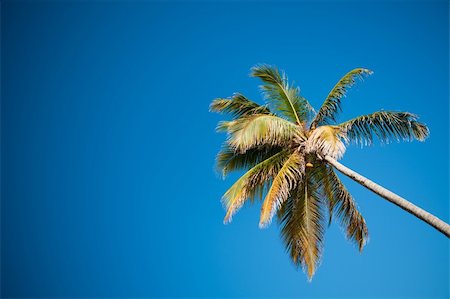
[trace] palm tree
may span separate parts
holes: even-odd
[[[272,66],[259,65],[252,68],[251,75],[262,80],[261,88],[268,105],[260,105],[239,94],[235,94],[230,98],[215,99],[210,106],[211,111],[231,114],[233,120],[220,122],[216,130],[227,133],[227,139],[217,156],[217,165],[225,177],[229,172],[244,169],[248,170],[224,193],[222,200],[227,210],[224,223],[230,222],[234,214],[248,200],[263,199],[259,226],[265,228],[276,214],[280,224],[282,238],[294,264],[303,267],[309,279],[313,277],[322,253],[325,226],[335,217],[346,232],[346,237],[356,243],[361,252],[368,238],[368,231],[365,220],[360,213],[354,200],[335,172],[334,168],[371,190],[428,223],[449,237],[450,226],[439,219],[337,162],[343,156],[347,143],[370,145],[377,139],[382,142],[393,140],[425,140],[429,133],[427,126],[417,120],[417,116],[408,112],[381,111],[357,117],[342,123],[336,123],[336,117],[341,108],[341,100],[348,90],[357,80],[373,73],[369,69],[359,68],[352,70],[339,80],[328,95],[320,109],[316,112],[305,98],[301,96],[298,88],[290,84],[285,73]]]

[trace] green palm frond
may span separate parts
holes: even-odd
[[[390,140],[394,139],[398,141],[402,140],[411,141],[415,139],[422,141],[428,137],[429,133],[428,127],[424,124],[417,121],[418,116],[407,112],[400,112],[381,111],[366,115],[360,116],[346,122],[337,125],[348,141],[363,145],[371,145],[375,136],[382,142],[388,143]]]
[[[300,89],[289,84],[287,76],[283,73],[280,73],[278,69],[275,67],[267,65],[259,65],[252,68],[251,76],[260,78],[264,83],[261,87],[267,100],[272,104],[276,110],[280,112],[291,121],[298,124],[305,124],[308,120],[308,116],[311,112],[312,108],[306,99],[300,96]]]
[[[302,132],[300,131],[298,126],[291,122],[274,115],[260,114],[256,114],[243,117],[232,121],[228,121],[219,123],[218,131],[228,131],[228,144],[237,152],[244,153],[249,149],[254,147],[263,145],[282,146],[287,146],[295,138],[299,138]]]
[[[237,93],[230,98],[220,98],[213,100],[210,106],[210,111],[221,113],[228,113],[232,115],[236,118],[249,115],[256,114],[270,114],[270,111],[268,107],[260,105],[250,100],[241,94]]]
[[[287,160],[274,178],[269,190],[268,191],[261,210],[260,225],[261,228],[266,227],[270,222],[275,213],[284,201],[288,198],[290,193],[296,186],[300,182],[304,172],[305,164],[304,157],[299,152],[295,151],[291,155]]]
[[[324,233],[323,206],[319,192],[319,187],[312,177],[307,173],[305,179],[295,190],[283,206],[280,213],[281,233],[283,240],[293,262],[297,266],[302,266],[310,281],[315,272],[321,257],[323,246]]]
[[[340,79],[330,92],[319,110],[316,115],[310,126],[313,129],[320,125],[333,123],[337,120],[335,118],[337,113],[341,110],[341,100],[345,95],[350,87],[354,85],[357,79],[362,79],[366,76],[371,75],[373,72],[367,69],[361,68],[356,68],[348,73]]]
[[[222,201],[227,210],[226,215],[224,219],[224,223],[230,222],[232,217],[242,206],[247,199],[253,200],[257,195],[262,196],[262,193],[265,187],[278,173],[290,156],[291,152],[287,150],[283,150],[256,165],[249,170],[234,183],[226,192],[222,197]]]
[[[219,152],[216,157],[216,163],[217,169],[221,171],[223,177],[226,177],[230,172],[244,169],[248,169],[252,167],[266,159],[274,155],[282,150],[282,148],[277,146],[261,146],[249,149],[243,153],[237,152],[226,143]]]
[[[354,200],[332,168],[323,164],[322,169],[324,175],[322,178],[322,186],[325,186],[331,189],[325,192],[328,198],[331,214],[334,210],[340,222],[341,226],[345,229],[347,238],[357,244],[361,252],[368,239],[368,230],[364,219],[360,213]]]

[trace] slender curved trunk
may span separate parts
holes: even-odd
[[[413,204],[403,198],[366,178],[345,166],[329,156],[325,156],[324,159],[330,164],[342,173],[377,194],[396,205],[414,215],[435,228],[448,237],[450,237],[450,225],[433,215]]]

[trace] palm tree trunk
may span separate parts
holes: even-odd
[[[377,194],[396,205],[414,215],[435,228],[445,235],[450,238],[450,225],[435,216],[420,208],[394,193],[379,185],[366,178],[345,166],[329,156],[325,156],[324,159],[342,173]]]

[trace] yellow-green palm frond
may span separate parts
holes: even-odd
[[[217,155],[216,159],[216,163],[217,167],[222,173],[223,177],[227,176],[230,172],[238,170],[247,169],[252,167],[266,159],[274,155],[282,150],[282,148],[277,146],[261,146],[249,149],[243,153],[237,152],[231,147],[226,143],[225,143],[221,150]]]
[[[308,116],[313,110],[308,101],[300,95],[300,89],[289,84],[288,79],[284,72],[281,72],[275,67],[267,65],[258,65],[252,68],[251,76],[260,78],[264,83],[261,87],[267,100],[274,106],[275,110],[280,112],[291,121],[298,124],[305,124],[308,120]]]
[[[227,211],[226,215],[224,219],[224,223],[230,222],[232,217],[242,206],[247,199],[253,200],[258,195],[262,196],[264,188],[278,173],[290,155],[290,150],[283,150],[257,164],[249,170],[234,183],[226,192],[222,197],[222,201]]]
[[[232,121],[223,122],[219,123],[218,131],[228,131],[228,144],[237,152],[244,153],[249,149],[254,147],[263,145],[282,146],[286,146],[292,142],[301,132],[298,126],[291,122],[274,115],[260,114],[246,116]]]
[[[356,243],[361,252],[368,239],[368,230],[364,219],[360,213],[356,204],[356,203],[339,178],[331,167],[324,165],[322,169],[324,174],[321,185],[330,188],[330,190],[325,192],[329,202],[330,212],[331,213],[335,212],[340,222],[341,226],[345,229],[347,238]]]
[[[243,116],[255,114],[270,114],[270,111],[268,107],[260,105],[250,100],[241,94],[236,93],[230,98],[220,98],[213,100],[210,106],[210,111],[221,113],[228,113],[232,115],[236,118]]]
[[[281,234],[287,250],[293,262],[297,266],[302,266],[304,271],[307,273],[309,280],[311,280],[318,266],[322,253],[324,236],[323,203],[318,191],[319,187],[311,175],[307,172],[304,180],[297,187],[281,209]]]
[[[260,224],[259,224],[261,228],[266,227],[270,222],[276,212],[284,201],[288,198],[290,193],[297,185],[301,181],[305,167],[304,157],[298,151],[294,151],[287,160],[274,178],[265,198],[261,211]]]
[[[335,126],[321,126],[313,129],[308,138],[306,144],[306,152],[311,153],[315,153],[323,157],[328,155],[336,159],[340,159],[344,154],[346,149],[344,144],[342,140],[345,136],[341,132],[339,128]]]
[[[319,110],[316,115],[314,119],[311,123],[311,129],[321,125],[333,123],[337,120],[335,118],[337,114],[341,109],[341,100],[345,95],[350,87],[354,85],[357,79],[362,79],[366,76],[371,75],[373,72],[367,69],[361,68],[356,68],[343,76],[333,88],[330,92]]]
[[[427,126],[417,120],[418,116],[408,112],[400,112],[380,111],[367,115],[360,116],[346,122],[337,125],[345,137],[348,141],[363,145],[371,145],[373,142],[373,138],[376,137],[382,142],[388,142],[393,139],[398,141],[402,140],[409,141],[416,139],[423,142],[429,135],[429,130]]]

